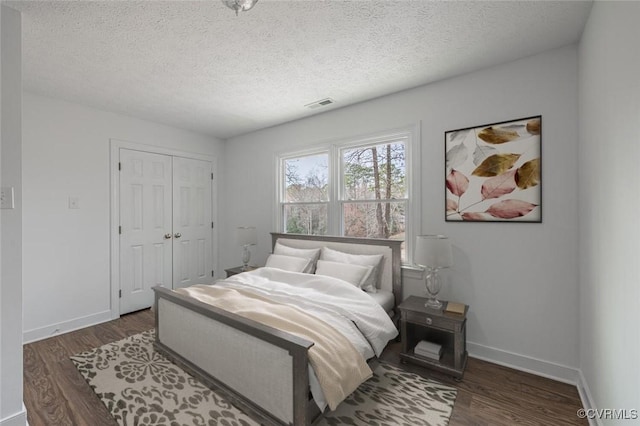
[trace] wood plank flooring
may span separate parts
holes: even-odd
[[[24,398],[30,426],[51,426],[55,425],[84,426],[112,426],[116,425],[107,410],[77,371],[69,359],[71,355],[103,345],[149,329],[154,326],[154,314],[146,310],[124,316],[119,319],[24,346]],[[581,406],[576,387],[475,359],[470,358],[463,380],[459,382],[448,376],[410,365],[401,364],[399,359],[400,343],[393,343],[385,350],[382,359],[426,377],[441,381],[457,388],[458,394],[451,419],[450,426],[463,425],[588,425],[587,421],[576,418],[576,412]]]

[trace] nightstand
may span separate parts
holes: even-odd
[[[228,268],[230,269],[225,269],[226,275],[227,279],[228,278],[236,274],[238,274],[242,272],[251,271],[256,269],[259,267],[252,266],[248,266],[247,270],[245,271],[242,266],[236,266],[238,267]]]
[[[460,380],[463,376],[467,361],[466,340],[466,317],[469,307],[465,305],[464,315],[445,312],[447,302],[443,301],[443,309],[433,309],[425,307],[426,298],[414,296],[410,296],[398,306],[401,313],[401,331],[402,349],[400,356],[403,362],[408,362],[428,368],[450,374]],[[414,348],[421,340],[425,340],[442,345],[443,352],[439,360],[422,357],[414,353]]]

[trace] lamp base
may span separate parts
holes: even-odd
[[[251,257],[251,253],[249,249],[249,245],[243,245],[242,261],[243,263],[242,271],[246,271],[250,269],[248,265]]]
[[[432,309],[441,309],[443,305],[436,297],[440,291],[442,282],[441,283],[441,278],[438,273],[438,268],[428,268],[425,283],[428,296],[427,302],[425,303],[425,307]]]
[[[425,304],[425,307],[432,309],[440,309],[443,307],[443,303],[441,302],[437,299],[433,298],[429,298]]]

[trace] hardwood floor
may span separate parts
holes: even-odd
[[[24,401],[30,426],[51,426],[55,425],[76,426],[88,426],[117,425],[107,410],[70,361],[69,356],[136,334],[154,327],[155,321],[154,315],[149,309],[123,316],[119,319],[33,343],[24,346]]]
[[[24,398],[30,426],[76,425],[99,426],[112,426],[116,424],[104,406],[79,374],[68,356],[150,329],[154,326],[154,314],[147,310],[124,316],[119,319],[24,346]],[[576,387],[475,359],[470,357],[463,381],[457,382],[451,377],[410,365],[400,364],[399,357],[400,343],[394,343],[387,348],[382,357],[386,361],[429,378],[441,381],[457,388],[458,393],[451,420],[450,425],[551,425],[588,424],[586,420],[577,419],[576,411],[581,405]]]

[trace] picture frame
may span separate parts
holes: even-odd
[[[518,119],[453,130],[445,132],[445,222],[517,222],[542,223],[541,168],[541,150],[542,116],[538,115]]]

